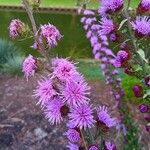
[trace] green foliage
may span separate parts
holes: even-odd
[[[138,129],[136,125],[129,112],[129,110],[124,102],[124,109],[123,107],[121,111],[124,115],[124,119],[123,121],[126,127],[127,132],[125,138],[125,144],[123,144],[124,146],[123,145],[123,150],[141,150],[141,146],[139,142]]]
[[[132,92],[132,88],[135,84],[139,84],[140,85],[141,84],[139,79],[136,78],[136,77],[125,75],[122,79],[122,86],[126,94],[125,97],[126,100],[130,102],[135,103],[137,104],[141,102],[141,99],[140,98],[136,98],[134,95],[133,90]]]
[[[0,72],[2,73],[17,74],[17,75],[21,74],[21,65],[24,58],[24,56],[22,52],[11,42],[3,39],[0,39]]]
[[[83,74],[84,74],[87,79],[90,80],[98,80],[103,78],[103,77],[100,71],[99,62],[97,62],[97,63],[93,61],[92,63],[92,61],[88,61],[88,59],[86,62],[86,59],[83,63],[83,61],[79,61],[79,64],[76,65],[79,67],[79,71]]]

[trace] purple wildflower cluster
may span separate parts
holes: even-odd
[[[15,19],[11,21],[9,28],[9,34],[12,39],[14,39],[22,34],[25,26],[25,24],[18,19]]]
[[[111,71],[109,68],[114,64],[115,58],[116,57],[112,50],[108,48],[109,44],[109,39],[108,41],[107,35],[111,35],[115,33],[116,27],[114,23],[113,24],[113,20],[107,17],[103,17],[99,23],[97,20],[95,20],[94,12],[89,13],[93,15],[86,15],[80,19],[83,24],[83,27],[86,31],[87,32],[86,36],[90,41],[91,45],[93,49],[93,53],[96,60],[97,59],[101,61],[101,69],[103,73],[104,76],[105,74],[105,78],[106,84],[110,84],[110,85],[114,84],[115,86],[116,87],[114,92],[109,92],[114,95],[117,100],[118,100],[122,97],[124,92],[120,86],[120,79],[117,78],[118,72],[114,67]],[[88,19],[92,20],[91,24],[90,25],[86,23],[86,20],[90,20]],[[115,81],[114,79],[113,81],[112,77],[116,77]]]
[[[69,127],[68,131],[63,134],[68,138],[69,142],[68,146],[70,149],[74,149],[74,148],[79,146],[77,145],[81,140],[81,135],[80,131],[84,129],[84,130],[89,129],[95,126],[96,124],[96,120],[94,116],[94,112],[95,108],[90,104],[89,103],[90,99],[88,97],[90,88],[89,87],[85,81],[84,77],[78,72],[73,62],[68,61],[70,60],[57,58],[52,61],[53,66],[52,67],[52,72],[49,76],[48,78],[43,78],[40,82],[39,80],[37,88],[34,91],[34,96],[39,99],[37,103],[41,105],[44,111],[45,115],[48,120],[52,125],[56,124],[60,124],[64,119],[67,115],[69,119],[67,125]],[[106,107],[102,106],[101,106],[97,109],[97,113],[98,121],[103,122],[107,128],[110,128],[116,125],[117,125],[117,119],[113,118],[111,118],[108,112]],[[58,75],[57,71],[58,73],[59,71],[59,77]]]

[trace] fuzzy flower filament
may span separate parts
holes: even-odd
[[[69,124],[70,124],[75,127],[79,127],[80,129],[84,129],[93,127],[95,122],[93,114],[93,110],[91,105],[84,105],[86,104],[76,107],[72,108],[70,113],[69,116]]]
[[[42,107],[45,106],[46,103],[50,101],[53,97],[55,94],[56,96],[56,92],[53,87],[52,79],[50,78],[45,78],[41,79],[39,82],[38,80],[38,85],[36,89],[34,91],[34,96],[39,99],[37,104],[40,104]]]
[[[57,28],[53,25],[49,23],[50,24],[41,25],[39,35],[40,33],[40,41],[44,41],[42,40],[45,39],[47,44],[48,44],[49,49],[50,48],[54,48],[53,47],[57,46],[58,41],[60,40],[62,36]]]

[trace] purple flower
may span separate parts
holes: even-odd
[[[34,76],[36,68],[37,68],[36,61],[36,59],[31,55],[30,55],[26,58],[25,59],[22,65],[22,71],[27,79],[27,81],[30,76]]]
[[[142,86],[138,85],[134,85],[132,89],[134,93],[135,97],[142,97],[143,95],[143,91]]]
[[[102,44],[99,43],[95,44],[93,48],[93,52],[94,54],[101,50],[101,45]]]
[[[44,111],[45,113],[46,119],[49,119],[47,120],[51,123],[49,124],[55,125],[53,124],[58,124],[62,121],[61,108],[63,107],[63,103],[62,103],[61,99],[60,99],[56,97],[56,99],[55,97],[52,101],[48,102]]]
[[[71,110],[71,113],[69,115],[69,124],[75,127],[79,127],[80,129],[84,129],[82,128],[86,129],[87,127],[89,128],[93,127],[95,122],[93,114],[93,110],[91,104],[90,106],[85,104],[77,107],[73,107]]]
[[[141,0],[141,1],[138,8],[139,11],[144,12],[150,11],[150,0]]]
[[[105,145],[104,149],[107,150],[116,150],[116,146],[110,142],[105,142]]]
[[[103,17],[100,22],[101,26],[100,32],[99,33],[100,35],[98,36],[103,35],[107,35],[111,33],[111,32],[115,30],[115,27],[112,19],[109,19],[105,17]]]
[[[117,68],[121,67],[125,61],[126,62],[129,58],[129,55],[126,51],[122,50],[120,50],[117,54],[117,55],[114,61],[113,65]]]
[[[98,146],[96,145],[93,145],[89,146],[88,150],[99,150]]]
[[[90,40],[91,45],[93,48],[95,44],[96,45],[98,42],[98,38],[96,36],[92,36]]]
[[[76,71],[76,68],[74,64],[66,59],[54,59],[52,63],[54,64],[55,61],[55,66],[53,68],[54,71],[53,72],[54,75],[62,81],[69,81],[69,80],[74,78],[76,76],[80,74]]]
[[[136,20],[131,22],[133,29],[134,31],[135,29],[136,34],[141,37],[146,36],[148,36],[150,33],[150,21],[149,17],[145,16],[141,17],[140,16],[136,17]]]
[[[72,81],[71,81],[67,83],[63,93],[64,97],[64,100],[68,102],[66,103],[69,104],[71,106],[78,106],[82,104],[87,104],[89,100],[89,98],[85,95],[89,94],[89,90],[90,88],[84,80],[82,82],[82,80],[78,82]]]
[[[113,63],[114,67],[119,68],[120,68],[122,64],[121,63],[120,57],[116,56],[116,57]]]
[[[67,138],[71,141],[69,142],[75,143],[79,141],[80,139],[80,134],[77,130],[73,129],[69,129],[68,131],[63,134],[67,136]]]
[[[148,105],[144,104],[141,104],[139,107],[140,112],[143,113],[147,113],[149,109]]]
[[[91,27],[92,30],[99,30],[100,29],[100,25],[97,24],[93,24]]]
[[[9,33],[10,37],[14,39],[18,36],[21,35],[24,25],[25,26],[23,22],[22,23],[19,19],[15,19],[11,21],[9,28]]]
[[[92,11],[90,10],[86,10],[82,13],[85,15],[94,15],[96,14]]]
[[[78,145],[76,144],[72,144],[74,143],[69,142],[67,146],[68,149],[69,147],[69,150],[80,150]]]
[[[49,22],[49,24],[41,25],[40,30],[40,38],[43,39],[43,37],[46,41],[49,47],[52,48],[56,46],[57,46],[57,42],[61,39],[62,36],[57,28],[53,25],[52,26]]]
[[[93,18],[87,18],[85,22],[85,24],[89,26],[92,25],[93,22],[97,20],[96,19],[95,17]]]
[[[129,54],[125,51],[124,50],[120,50],[117,54],[118,57],[123,61],[127,59],[128,59]]]
[[[115,12],[119,10],[123,7],[124,1],[125,0],[102,0],[101,6],[99,10],[99,13],[102,15],[106,15],[106,13],[110,13]]]
[[[116,34],[112,33],[110,36],[110,40],[113,42],[114,42],[118,39],[117,38]]]
[[[99,122],[104,124],[109,128],[114,126],[118,123],[117,122],[116,118],[112,118],[108,113],[108,108],[105,106],[100,106],[97,110],[98,120]]]
[[[39,82],[38,80],[38,85],[36,89],[34,91],[34,96],[39,99],[38,104],[41,104],[42,107],[45,106],[46,103],[51,100],[54,95],[56,95],[56,92],[53,87],[52,83],[52,79],[50,78],[45,78],[41,79]]]

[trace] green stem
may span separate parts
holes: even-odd
[[[90,140],[91,143],[94,143],[94,138],[89,128],[87,128],[87,130]]]
[[[87,144],[85,140],[84,135],[82,130],[80,130],[82,141],[84,145],[85,149],[86,150],[88,150]]]

